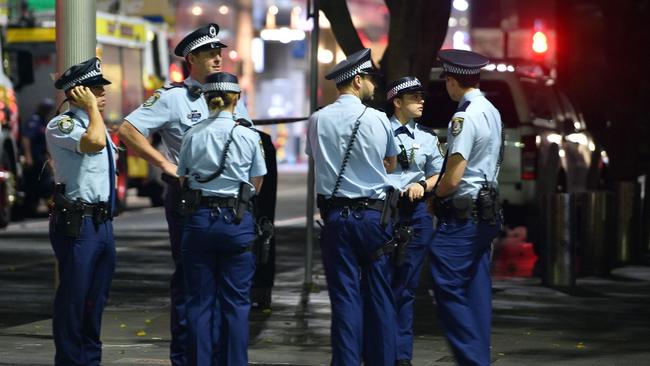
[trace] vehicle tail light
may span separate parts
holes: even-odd
[[[537,147],[535,135],[529,135],[527,136],[522,136],[522,142],[523,146],[521,150],[521,179],[525,181],[535,180],[536,178]]]

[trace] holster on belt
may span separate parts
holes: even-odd
[[[479,190],[476,202],[476,210],[478,218],[481,221],[487,222],[492,225],[496,224],[496,220],[501,214],[501,210],[497,188],[486,185],[482,185],[484,186]]]
[[[385,227],[389,223],[395,223],[399,221],[399,215],[398,204],[400,197],[400,191],[395,189],[391,187],[386,191],[386,196],[380,218],[380,224]]]
[[[256,258],[256,262],[259,264],[266,264],[269,259],[271,240],[274,234],[274,226],[271,220],[264,216],[258,219],[256,224],[257,230],[257,234],[254,245],[254,249]]]
[[[402,224],[399,224],[394,227],[393,241],[395,246],[393,254],[393,261],[396,266],[401,266],[406,259],[408,245],[410,242],[413,235],[413,228],[410,226]]]
[[[234,222],[238,225],[241,221],[246,211],[250,210],[252,195],[253,197],[252,191],[247,183],[241,182],[239,188],[236,204],[234,208]]]
[[[201,200],[202,194],[200,190],[190,190],[186,183],[181,191],[180,196],[177,202],[177,213],[182,216],[187,217],[192,215],[198,208],[200,204]]]
[[[75,238],[79,237],[83,220],[83,207],[81,201],[73,201],[69,200],[64,196],[65,186],[64,184],[57,184],[55,188],[54,199],[53,219],[55,224],[55,230],[68,237]]]
[[[474,201],[469,197],[453,197],[453,198],[445,200],[436,199],[435,206],[435,213],[439,220],[448,220],[453,218],[461,220],[467,220],[465,219],[475,218],[475,214],[474,207],[475,209]]]
[[[108,202],[101,202],[94,204],[86,204],[78,200],[74,201],[70,200],[65,197],[65,184],[57,184],[55,187],[54,197],[53,199],[54,205],[52,213],[56,231],[68,237],[74,238],[78,238],[83,224],[83,216],[91,216],[94,225],[99,225],[112,218]]]

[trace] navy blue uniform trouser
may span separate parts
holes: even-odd
[[[406,257],[403,265],[396,269],[393,281],[393,291],[396,305],[398,330],[396,360],[411,360],[413,351],[413,311],[415,300],[415,291],[418,285],[422,263],[428,251],[434,233],[432,216],[428,213],[425,202],[421,202],[416,205],[411,217],[400,217],[401,221],[413,228],[413,236],[408,246]]]
[[[184,218],[176,212],[176,207],[180,193],[168,185],[166,189],[164,200],[165,214],[168,227],[172,257],[175,265],[175,269],[172,275],[170,286],[171,309],[170,318],[170,330],[171,334],[170,351],[170,358],[172,366],[185,366],[187,363],[186,358],[187,326],[185,316],[185,302],[184,273],[181,252],[181,243]]]
[[[108,294],[115,268],[116,254],[113,236],[112,221],[107,221],[99,225],[94,225],[91,217],[84,217],[79,238],[67,237],[57,231],[52,220],[50,220],[50,241],[59,265],[60,282],[55,295],[52,326],[56,350],[55,365],[70,366],[82,365],[87,366],[100,365],[102,344],[100,340],[101,317],[108,298]]]
[[[500,223],[493,225],[483,222],[476,223],[472,220],[462,220],[452,219],[440,222],[431,245],[431,268],[434,286],[434,292],[438,309],[439,319],[457,361],[462,366],[475,365],[486,366],[490,364],[490,342],[492,309],[491,302],[491,281],[489,267],[491,243],[500,230]]]
[[[385,255],[373,261],[372,254],[390,239],[390,226],[382,228],[380,224],[380,212],[374,210],[356,211],[357,217],[353,215],[341,215],[342,208],[330,210],[326,216],[321,239],[321,252],[327,281],[332,313],[331,328],[332,366],[358,366],[363,361],[365,365],[382,366],[393,366],[395,361],[396,326],[395,309],[391,286],[393,267],[390,257]]]
[[[255,255],[248,249],[255,238],[255,228],[252,216],[248,211],[238,225],[232,222],[233,211],[222,209],[220,215],[207,208],[201,208],[186,220],[182,240],[182,255],[185,274],[187,320],[188,330],[187,359],[189,365],[204,366],[213,364],[213,352],[218,354],[217,364],[221,366],[235,366],[248,365],[247,351],[248,343],[248,319],[250,308],[250,290],[255,269]],[[218,349],[213,351],[215,344]]]

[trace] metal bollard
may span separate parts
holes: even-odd
[[[542,238],[545,252],[545,269],[543,279],[545,285],[553,287],[571,287],[575,286],[575,247],[576,240],[575,219],[575,212],[574,198],[572,194],[564,193],[558,194],[550,194],[542,196],[542,210],[543,214],[542,231]]]
[[[592,191],[578,194],[576,198],[577,203],[578,225],[578,252],[580,255],[578,268],[581,275],[607,275],[609,272],[609,253],[608,248],[611,244],[614,232],[612,222],[612,209],[613,193],[606,191]]]
[[[616,265],[621,265],[631,263],[635,254],[634,247],[634,229],[635,209],[637,200],[635,200],[636,192],[636,184],[633,182],[619,182],[616,186],[615,209],[615,226],[616,230],[614,260]]]

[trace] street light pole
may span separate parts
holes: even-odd
[[[315,183],[314,162],[310,156],[309,161],[307,183],[306,231],[305,269],[304,276],[304,288],[311,287],[312,283],[313,261],[314,225],[314,199],[315,195],[314,188]],[[310,0],[308,4],[309,9],[307,16],[312,18],[313,24],[310,41],[310,113],[316,112],[318,101],[318,61],[317,57],[318,53],[319,37],[319,0]]]
[[[96,1],[80,0],[56,0],[55,16],[56,32],[56,77],[60,76],[66,69],[73,65],[88,59],[96,55]],[[58,267],[58,263],[55,259],[55,290],[59,285]],[[57,95],[57,105],[63,101],[64,95],[60,91]]]

